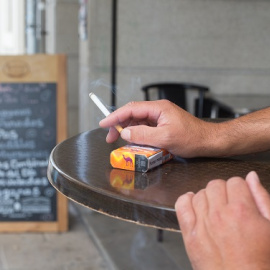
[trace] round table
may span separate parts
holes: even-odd
[[[270,153],[268,152],[231,158],[208,158],[186,159],[178,157],[146,173],[136,172],[111,168],[110,162],[110,152],[128,143],[120,140],[112,144],[107,144],[105,140],[107,131],[102,128],[82,133],[66,140],[56,146],[51,153],[48,168],[48,178],[52,185],[60,192],[75,202],[107,215],[128,221],[161,229],[180,231],[174,208],[174,204],[179,196],[189,191],[196,192],[205,187],[210,180],[218,178],[227,179],[233,176],[240,176],[245,177],[249,171],[254,170],[258,173],[264,186],[270,191]]]

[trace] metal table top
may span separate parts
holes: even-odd
[[[180,195],[190,191],[196,192],[205,187],[210,180],[218,178],[226,179],[236,175],[244,177],[250,170],[256,170],[264,186],[270,191],[270,152],[229,158],[211,158],[183,159],[178,157],[146,173],[142,173],[122,170],[112,168],[109,160],[111,151],[127,143],[121,140],[109,145],[105,141],[107,130],[98,129],[82,133],[66,140],[55,147],[51,154],[48,169],[48,177],[52,185],[71,200],[104,214],[117,218],[157,228],[171,230],[179,230],[174,207],[175,202]]]

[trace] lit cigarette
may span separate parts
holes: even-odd
[[[89,96],[96,105],[102,112],[106,117],[110,114],[110,112],[106,107],[95,94],[91,92],[89,95]],[[120,134],[123,129],[120,125],[116,125],[114,126]]]

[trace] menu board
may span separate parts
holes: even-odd
[[[45,84],[33,83],[18,84],[20,83],[0,83],[0,221],[18,221],[29,220],[33,221],[56,220],[56,192],[53,187],[49,184],[46,174],[49,154],[56,144],[56,83]]]
[[[8,58],[2,69],[5,76],[7,68],[10,68],[9,80],[0,79],[0,231],[63,231],[67,230],[67,206],[66,199],[52,187],[47,178],[47,169],[49,156],[51,151],[58,142],[64,138],[63,134],[59,137],[59,127],[59,123],[64,124],[66,117],[63,113],[64,111],[63,102],[65,105],[64,93],[59,93],[59,91],[65,91],[56,76],[50,76],[37,83],[36,77],[21,81],[18,76],[14,78],[14,73],[18,72],[18,67],[21,73],[25,74],[25,66],[31,70],[31,65],[35,64],[38,56],[39,68],[43,61],[45,66],[49,63],[47,57],[39,55],[20,58]],[[59,65],[58,57],[54,56],[51,60],[51,66]],[[0,57],[0,64],[4,58]],[[61,98],[61,106],[59,103],[59,98]]]

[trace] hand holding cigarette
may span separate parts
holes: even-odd
[[[156,101],[141,101],[131,102],[115,111],[107,117],[101,120],[99,124],[103,128],[108,128],[120,123],[124,129],[121,133],[121,138],[130,143],[134,143],[140,145],[149,145],[154,147],[167,149],[170,153],[184,157],[191,157],[201,153],[196,150],[197,145],[201,150],[204,137],[205,138],[209,138],[209,136],[203,134],[208,131],[211,135],[212,130],[209,126],[215,124],[205,122],[195,117],[171,102],[164,100],[158,100]],[[114,130],[116,129],[110,129],[105,141],[109,143],[116,141],[119,137],[119,133]],[[192,140],[193,144],[190,143]]]

